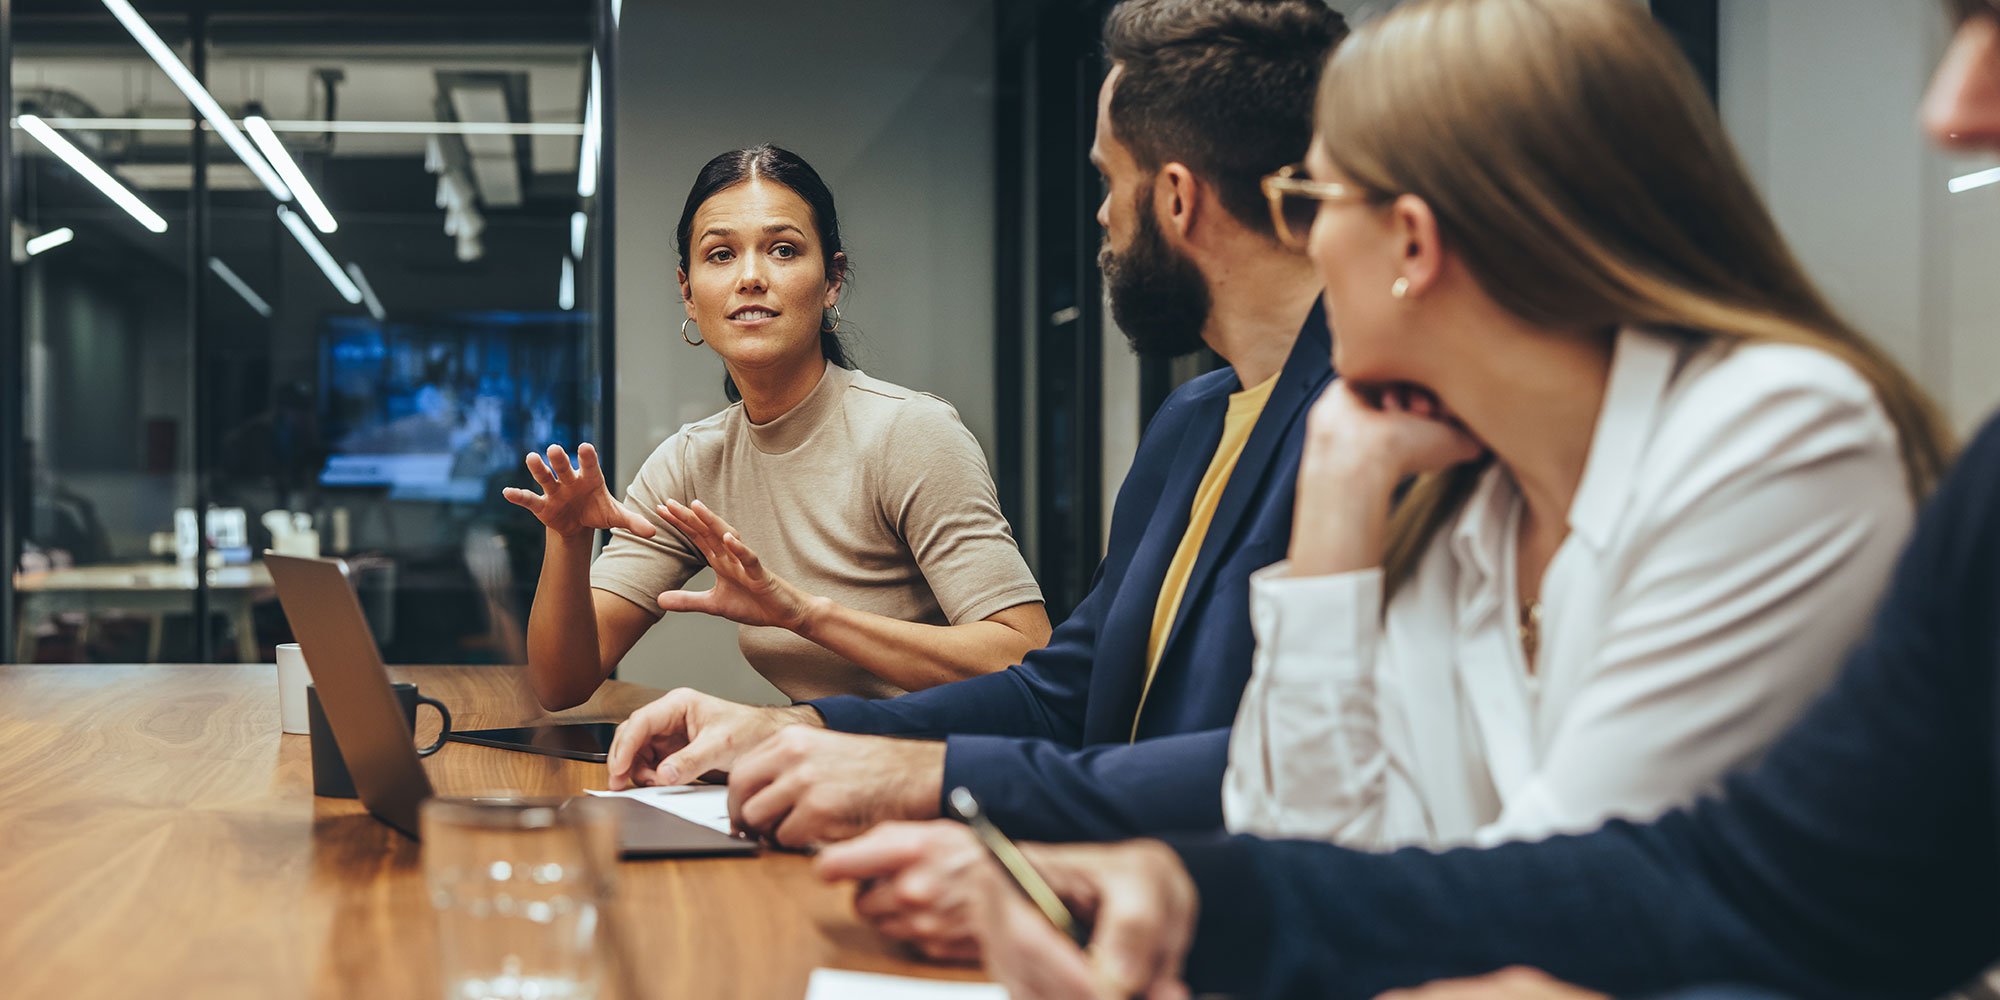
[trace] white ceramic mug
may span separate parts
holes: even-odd
[[[309,729],[305,688],[312,680],[304,655],[298,643],[286,643],[276,646],[276,658],[282,733],[308,735]]]

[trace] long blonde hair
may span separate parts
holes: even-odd
[[[1898,434],[1909,490],[1918,499],[1928,492],[1949,462],[1950,437],[1933,404],[1899,365],[1836,314],[1800,268],[1755,192],[1705,91],[1671,39],[1631,0],[1414,0],[1357,29],[1331,56],[1318,96],[1317,129],[1326,154],[1353,181],[1381,203],[1407,193],[1423,199],[1435,214],[1443,240],[1496,303],[1523,319],[1556,328],[1607,329],[1629,324],[1732,340],[1810,346],[1846,362],[1870,383]],[[1481,468],[1464,467],[1418,481],[1391,519],[1385,565],[1391,589],[1410,575],[1429,540],[1464,502]]]

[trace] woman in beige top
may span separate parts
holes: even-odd
[[[671,436],[644,462],[621,505],[608,491],[594,447],[581,444],[575,465],[559,445],[525,459],[543,492],[508,488],[505,498],[533,512],[547,528],[547,549],[528,628],[529,673],[539,702],[553,710],[584,702],[643,633],[668,611],[703,612],[736,621],[744,656],[793,700],[841,694],[888,696],[1005,668],[1047,641],[1050,627],[1038,588],[1014,543],[978,444],[944,400],[877,380],[850,368],[835,330],[847,266],[830,192],[813,169],[789,151],[763,144],[717,156],[699,174],[679,223],[680,285],[688,318],[682,339],[714,350],[724,361],[732,406]],[[679,589],[705,565],[717,573],[713,590]],[[589,554],[598,528],[613,535],[594,565]]]

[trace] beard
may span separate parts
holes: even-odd
[[[1204,276],[1189,258],[1168,245],[1155,218],[1150,197],[1137,213],[1137,227],[1129,249],[1115,253],[1107,242],[1100,250],[1099,265],[1106,285],[1112,315],[1134,352],[1142,356],[1170,358],[1192,353],[1206,346],[1201,335],[1210,313],[1211,301]]]

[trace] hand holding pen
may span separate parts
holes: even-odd
[[[946,805],[967,824],[944,821],[884,823],[853,840],[827,846],[815,860],[815,869],[824,880],[856,882],[855,911],[886,937],[930,957],[950,961],[983,960],[989,972],[1009,988],[1014,998],[1077,998],[1081,1000],[1162,1000],[1189,996],[1179,977],[1196,921],[1196,892],[1176,854],[1156,840],[1112,845],[1013,845],[993,824],[969,793],[955,788]]]
[[[1173,851],[1155,840],[1108,845],[1013,845],[982,813],[968,791],[960,787],[949,796],[950,809],[969,824],[998,864],[978,870],[973,915],[986,966],[1016,1000],[1085,1000],[1183,1000],[1190,995],[1180,976],[1194,928],[1197,902],[1193,883]]]

